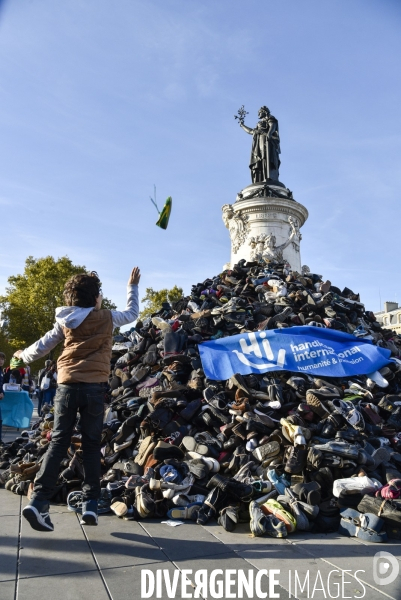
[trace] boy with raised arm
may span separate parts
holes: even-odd
[[[34,529],[40,531],[54,531],[49,514],[49,501],[54,493],[60,465],[70,444],[78,409],[81,417],[84,474],[83,489],[82,524],[98,525],[97,506],[100,494],[101,458],[100,450],[104,411],[104,398],[109,375],[112,344],[112,333],[115,328],[131,323],[138,318],[138,285],[140,278],[139,268],[134,267],[128,282],[126,310],[122,311],[101,309],[102,299],[101,283],[96,272],[83,273],[73,276],[65,285],[64,292],[65,306],[56,309],[56,322],[54,328],[27,349],[14,353],[26,363],[30,363],[46,355],[60,342],[64,340],[64,348],[57,362],[58,372],[58,387],[54,402],[54,425],[50,444],[35,480],[32,498],[23,511],[23,515]]]

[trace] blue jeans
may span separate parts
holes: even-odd
[[[49,501],[55,493],[61,462],[66,456],[71,442],[71,438],[79,410],[82,438],[84,480],[82,488],[84,500],[98,499],[100,495],[101,457],[100,453],[104,411],[104,398],[107,384],[85,383],[67,384],[59,384],[54,401],[54,425],[50,444],[34,483],[33,498],[39,501]]]
[[[43,399],[42,404],[48,403],[46,404],[52,405],[54,400],[55,395],[57,390],[56,388],[49,388],[51,389],[44,390],[43,393]]]
[[[38,402],[37,407],[37,411],[39,417],[40,415],[41,407],[43,403],[43,394],[44,394],[43,390],[39,390],[37,393]]]

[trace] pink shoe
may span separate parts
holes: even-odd
[[[401,479],[392,479],[388,484],[384,486],[374,494],[378,497],[382,496],[381,497],[385,499],[396,499],[400,498],[401,494]]]

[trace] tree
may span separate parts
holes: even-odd
[[[3,332],[10,347],[14,349],[27,347],[45,334],[48,330],[52,329],[54,324],[56,307],[64,305],[63,290],[66,282],[71,276],[87,271],[84,266],[76,265],[66,256],[56,260],[50,256],[43,258],[35,259],[31,256],[26,259],[24,274],[9,277],[5,295],[0,297],[0,308],[6,323]],[[117,308],[106,297],[103,304],[105,308]],[[60,354],[61,346],[52,351],[52,358],[56,358]],[[39,360],[35,367],[40,365]]]
[[[11,358],[14,353],[18,348],[10,343],[4,331],[0,327],[0,351],[4,353],[6,356],[6,361],[5,366],[7,366],[8,365]]]
[[[170,289],[165,288],[158,291],[151,288],[146,288],[145,293],[145,297],[140,301],[146,303],[143,309],[138,316],[143,319],[160,310],[163,302],[174,302],[181,299],[183,296],[183,289],[174,284],[174,287]]]

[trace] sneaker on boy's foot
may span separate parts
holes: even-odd
[[[34,530],[46,532],[50,531],[54,531],[54,527],[50,519],[49,512],[49,506],[48,502],[41,502],[37,500],[31,500],[29,504],[23,509],[22,514],[29,523]]]
[[[82,503],[82,516],[80,522],[81,525],[94,526],[98,526],[98,504],[97,500],[91,499],[93,500],[87,500]]]

